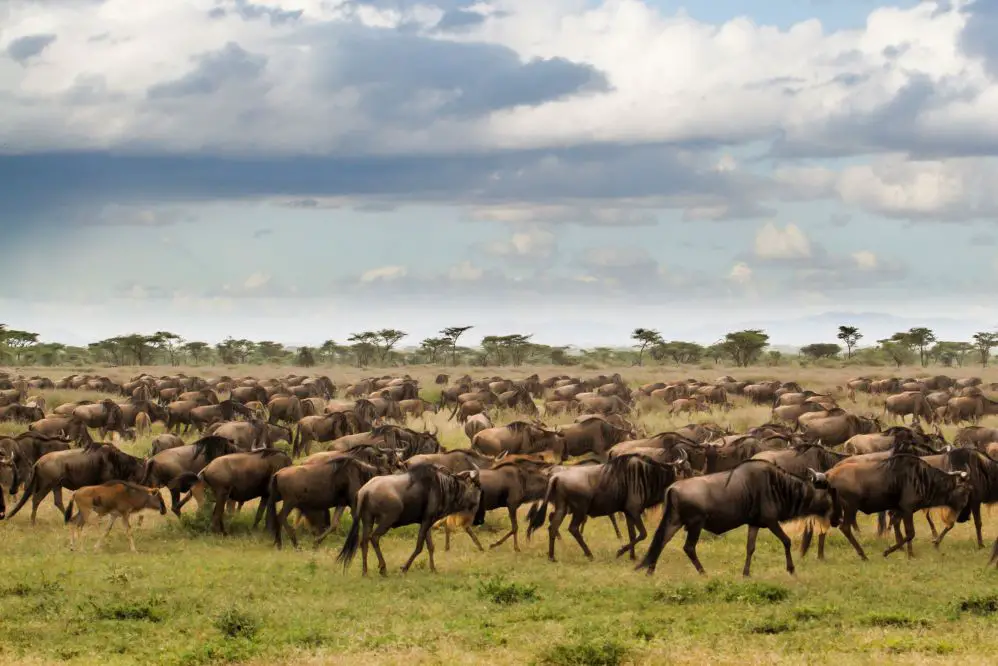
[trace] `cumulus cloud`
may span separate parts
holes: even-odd
[[[728,275],[729,279],[734,282],[740,284],[747,284],[752,280],[753,272],[751,268],[744,262],[739,262],[733,265]]]
[[[258,289],[268,284],[271,279],[271,275],[267,273],[259,272],[250,275],[245,281],[243,285],[245,289],[250,290]]]
[[[765,260],[798,259],[810,257],[812,253],[810,242],[801,230],[794,224],[787,224],[782,230],[772,223],[768,223],[758,230],[755,240],[755,255],[759,258]]]
[[[507,239],[494,241],[485,245],[486,251],[493,256],[523,260],[538,260],[550,258],[556,247],[556,237],[552,232],[538,228],[534,228],[516,232]]]
[[[392,265],[366,270],[360,277],[360,282],[365,283],[369,283],[381,281],[387,282],[399,279],[405,277],[408,273],[406,266]]]
[[[868,271],[876,270],[878,267],[878,260],[877,255],[870,251],[865,250],[855,252],[851,255],[855,262],[857,268],[861,270]]]
[[[448,275],[451,280],[460,281],[475,281],[479,280],[483,277],[485,270],[474,265],[470,261],[466,260],[454,266],[449,269]]]

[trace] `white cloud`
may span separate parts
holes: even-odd
[[[406,276],[408,272],[406,266],[394,265],[390,265],[372,269],[365,272],[360,276],[360,281],[364,283],[369,283],[379,281],[390,281],[402,278]]]
[[[810,257],[812,253],[810,242],[800,229],[794,224],[787,224],[782,230],[772,223],[766,223],[757,233],[755,240],[755,255],[761,259],[797,259]]]
[[[524,259],[544,259],[551,256],[556,246],[556,236],[551,232],[537,228],[527,230],[514,233],[509,239],[496,241],[486,244],[486,250],[491,254],[501,257],[510,257]]]
[[[877,269],[879,264],[877,255],[869,250],[864,250],[862,251],[857,251],[851,255],[858,269],[871,271]]]
[[[250,290],[258,289],[268,284],[271,280],[271,274],[261,272],[257,272],[250,275],[245,281],[243,285],[245,289]]]
[[[0,108],[0,140],[11,150],[50,148],[100,148],[133,143],[179,149],[320,153],[361,146],[371,152],[452,152],[456,149],[552,147],[594,142],[681,141],[703,139],[738,142],[771,137],[777,129],[791,142],[830,130],[845,108],[861,117],[876,114],[918,76],[932,83],[986,90],[988,83],[982,64],[965,56],[958,46],[965,18],[956,4],[925,2],[909,9],[875,8],[862,29],[826,33],[818,20],[803,21],[784,31],[739,17],[719,26],[668,13],[641,0],[606,0],[594,5],[574,1],[507,0],[488,20],[447,37],[428,32],[442,13],[428,4],[401,11],[337,2],[266,3],[269,7],[304,8],[302,18],[275,25],[263,20],[243,20],[230,11],[224,19],[209,18],[215,0],[148,0],[135,12],[133,0],[107,0],[97,3],[9,2],[0,49],[19,37],[43,33],[59,35],[44,51],[44,66],[0,67],[0,89],[19,91],[16,99]],[[480,116],[442,113],[461,91],[443,84],[421,87],[419,80],[406,92],[404,111],[375,123],[365,103],[366,81],[349,78],[353,52],[339,49],[364,28],[402,26],[417,26],[440,43],[491,44],[510,48],[522,61],[552,57],[591,65],[607,75],[606,93],[568,96],[547,103],[508,105]],[[943,101],[915,120],[918,133],[994,137],[998,91]],[[212,79],[196,71],[205,52],[222,52],[232,42],[249,55],[228,69],[216,62]],[[170,89],[191,93],[164,100],[146,96],[149,89],[181,80],[185,86]],[[352,60],[381,72],[376,63]],[[350,142],[361,131],[364,142]],[[665,76],[661,62],[672,63]]]
[[[480,280],[484,274],[484,269],[474,266],[470,261],[466,260],[456,265],[451,267],[448,272],[448,276],[451,280],[460,281],[475,281]]]
[[[729,279],[739,284],[747,284],[752,280],[753,272],[751,268],[744,262],[739,262],[733,265],[729,273]]]

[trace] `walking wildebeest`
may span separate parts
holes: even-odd
[[[958,515],[957,522],[967,522],[971,511],[970,500],[972,489],[966,471],[947,472],[934,468],[916,455],[895,453],[884,459],[846,459],[827,472],[827,482],[836,493],[842,509],[841,530],[862,560],[868,559],[852,532],[858,512],[866,513],[893,512],[905,526],[905,537],[883,552],[885,556],[907,545],[908,555],[912,556],[911,542],[914,537],[913,515],[916,511],[944,505]]]
[[[45,454],[33,465],[22,496],[7,518],[12,518],[31,497],[32,501],[31,523],[35,525],[38,506],[49,492],[53,493],[55,503],[60,512],[64,511],[61,488],[73,490],[90,485],[98,485],[111,480],[139,481],[143,470],[143,461],[121,451],[111,444],[95,443],[85,448],[55,451]]]
[[[200,439],[193,443],[163,450],[146,460],[141,485],[153,487],[166,487],[171,493],[171,510],[179,517],[181,508],[180,500],[181,494],[190,490],[194,480],[189,478],[186,483],[182,477],[192,474],[196,475],[208,464],[222,455],[241,452],[240,448],[224,437],[210,435]],[[203,493],[196,491],[194,496],[200,507],[204,502]]]
[[[105,538],[110,532],[117,518],[121,517],[126,530],[131,552],[136,552],[129,516],[144,509],[158,510],[162,515],[166,515],[166,507],[159,490],[124,481],[110,481],[103,484],[83,487],[75,491],[67,506],[64,517],[66,523],[72,522],[70,548],[75,549],[78,537],[82,537],[82,532],[86,522],[91,513],[95,513],[99,516],[111,516],[106,530],[97,541],[94,548],[98,549]],[[73,517],[74,502],[79,510]]]
[[[197,478],[212,490],[215,502],[212,524],[212,529],[225,535],[224,512],[226,504],[230,500],[241,503],[257,498],[261,499],[253,525],[254,530],[263,516],[269,492],[271,478],[275,472],[292,464],[290,457],[279,449],[258,449],[254,451],[229,454],[218,457],[208,464],[197,474]]]
[[[350,531],[337,559],[347,567],[360,544],[362,552],[362,573],[366,576],[368,568],[368,544],[372,545],[379,562],[379,573],[387,575],[387,566],[380,548],[380,539],[390,528],[413,524],[420,525],[415,550],[400,570],[406,573],[425,545],[428,551],[430,571],[436,572],[431,529],[434,523],[450,514],[463,511],[477,511],[482,493],[478,471],[452,473],[444,468],[430,465],[419,465],[406,473],[372,478],[359,491],[357,497],[357,512]]]
[[[688,532],[683,550],[698,572],[703,575],[705,571],[695,550],[703,529],[718,536],[743,525],[749,526],[743,575],[748,577],[759,528],[768,528],[784,545],[787,572],[794,574],[790,540],[779,523],[811,515],[822,516],[834,526],[839,524],[839,508],[834,491],[825,490],[827,481],[823,473],[810,472],[810,481],[789,473],[769,461],[750,459],[741,463],[732,470],[678,481],[666,491],[664,514],[646,554],[638,568],[645,568],[651,576],[665,546],[682,527]]]
[[[629,550],[632,560],[635,556],[634,546],[646,537],[647,532],[640,515],[646,510],[663,502],[667,488],[677,480],[692,473],[685,452],[680,451],[680,458],[675,462],[664,464],[640,454],[628,454],[615,457],[605,464],[573,468],[553,474],[548,482],[544,498],[538,510],[532,513],[528,529],[528,537],[543,525],[548,504],[554,505],[549,524],[549,560],[555,562],[555,542],[559,528],[566,515],[570,513],[572,517],[568,530],[577,541],[586,557],[592,561],[593,556],[582,535],[582,530],[589,517],[610,516],[618,512],[624,512],[630,541],[617,550],[617,558]]]

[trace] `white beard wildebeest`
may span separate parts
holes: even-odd
[[[337,559],[347,568],[360,545],[362,552],[362,573],[368,575],[368,544],[372,545],[379,562],[379,571],[383,576],[387,574],[387,566],[380,548],[380,539],[390,528],[413,524],[420,525],[415,550],[400,570],[406,573],[425,545],[428,551],[430,571],[436,572],[431,529],[434,523],[450,514],[465,511],[477,512],[481,496],[481,489],[478,471],[453,473],[441,467],[430,465],[420,465],[404,474],[374,477],[363,486],[357,495],[357,513],[350,531]]]
[[[44,455],[34,464],[25,486],[24,494],[7,517],[11,518],[21,509],[30,497],[32,501],[31,523],[35,523],[38,506],[49,492],[53,493],[55,503],[60,512],[64,511],[61,488],[76,490],[84,486],[96,485],[115,480],[138,482],[143,472],[143,460],[122,452],[112,444],[96,443],[85,448],[51,452]]]
[[[703,530],[720,535],[744,525],[749,526],[743,575],[748,577],[759,528],[768,528],[784,545],[787,572],[794,573],[790,539],[783,530],[780,523],[811,515],[823,517],[834,526],[839,524],[839,508],[834,491],[825,490],[827,481],[823,473],[809,472],[810,480],[800,478],[767,461],[751,459],[743,462],[732,470],[678,481],[666,492],[664,513],[647,552],[637,569],[645,568],[651,576],[665,545],[684,527],[687,533],[684,551],[698,572],[703,575],[705,571],[696,553],[696,546]]]

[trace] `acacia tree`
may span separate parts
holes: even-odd
[[[298,348],[295,358],[295,365],[302,367],[313,367],[315,364],[314,354],[312,348],[307,346]]]
[[[835,358],[841,351],[841,347],[833,343],[815,343],[801,347],[800,351],[803,355],[813,359],[828,358]]]
[[[421,341],[420,346],[421,350],[428,355],[428,363],[432,365],[436,364],[438,356],[441,352],[451,347],[451,340],[444,338],[427,338]]]
[[[457,365],[457,343],[462,334],[474,327],[469,325],[470,326],[452,327],[446,328],[440,331],[441,337],[449,342],[451,351],[451,365]]]
[[[194,341],[185,343],[182,347],[182,351],[191,357],[194,365],[199,365],[200,361],[207,356],[210,346],[207,342]]]
[[[27,331],[8,329],[5,325],[0,331],[0,345],[7,348],[14,357],[17,364],[20,364],[22,356],[24,352],[38,343],[39,334]]]
[[[906,333],[898,333],[890,338],[877,341],[882,350],[895,364],[898,369],[913,359],[913,343]]]
[[[377,350],[378,335],[374,332],[366,331],[359,333],[353,333],[348,337],[348,341],[352,343],[351,347],[356,356],[358,366],[367,366]]]
[[[748,329],[741,331],[733,332],[726,334],[723,344],[725,349],[739,367],[746,367],[756,360],[768,344],[769,336],[762,329]]]
[[[172,367],[178,365],[178,358],[183,340],[179,335],[171,332],[163,331],[158,331],[152,337],[151,344],[162,351],[166,354]]]
[[[678,341],[671,341],[653,347],[650,352],[653,358],[657,360],[669,358],[677,365],[694,363],[698,362],[705,350],[701,345],[692,342]]]
[[[917,327],[911,329],[905,334],[913,347],[919,349],[919,358],[922,368],[927,366],[929,357],[927,351],[929,347],[936,341],[936,337],[933,331],[924,327]]]
[[[400,330],[387,328],[376,331],[377,341],[377,345],[380,351],[380,355],[382,364],[386,364],[389,356],[392,350],[397,344],[400,341],[408,335],[406,332]]]
[[[287,352],[283,345],[277,342],[269,341],[261,341],[256,344],[257,351],[265,361],[270,362],[283,357]]]
[[[655,346],[665,344],[658,330],[642,328],[636,328],[632,333],[631,338],[637,342],[636,347],[638,347],[639,354],[637,363],[638,367],[643,365],[643,355],[646,349],[650,346]]]
[[[857,327],[842,325],[844,326],[839,326],[837,338],[843,341],[847,349],[847,358],[851,359],[853,355],[853,349],[859,340],[863,337]]]
[[[982,367],[987,367],[990,356],[991,349],[998,345],[998,333],[983,332],[979,332],[973,335],[973,344],[981,359]]]

